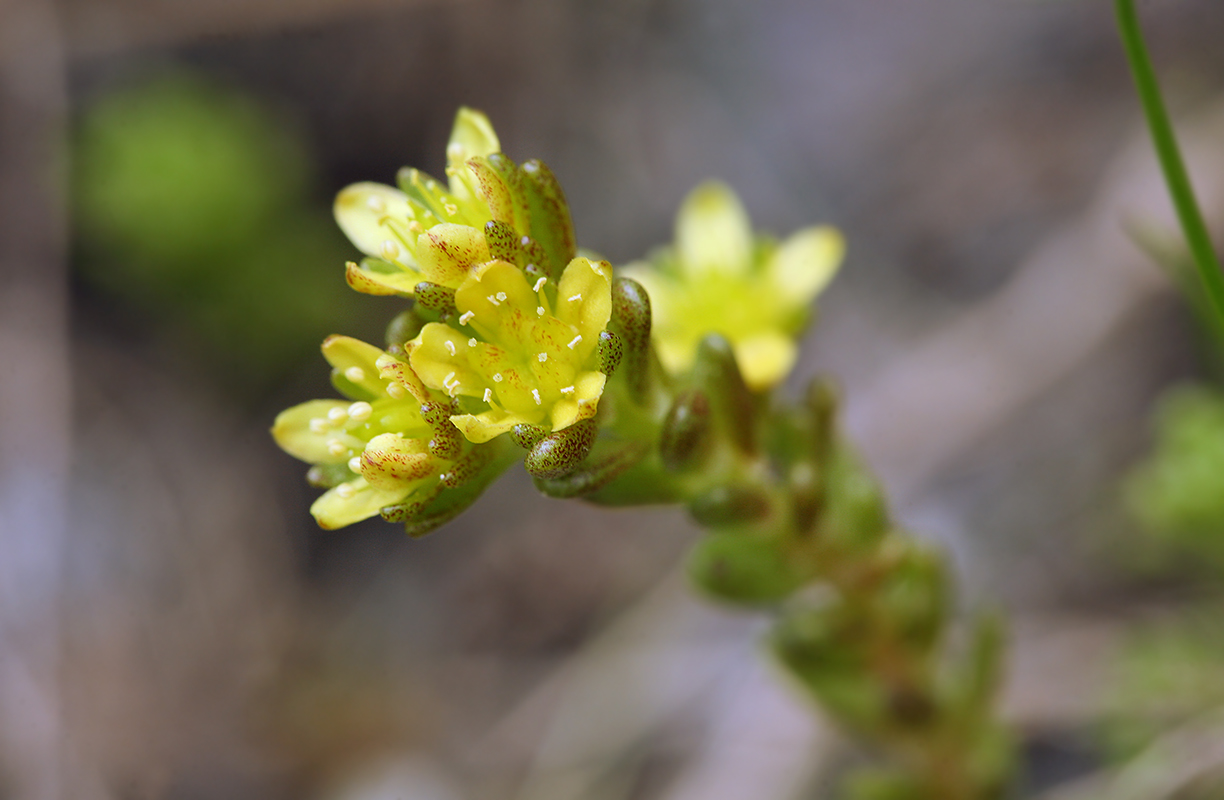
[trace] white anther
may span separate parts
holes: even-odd
[[[491,294],[486,298],[492,305],[496,306],[500,306],[500,302],[496,296]],[[504,293],[498,293],[501,294],[504,296]]]
[[[542,363],[546,362],[548,357],[546,352],[540,352],[537,356],[538,362]]]
[[[533,291],[538,293],[541,289],[547,282],[547,276],[541,276],[536,282],[533,287]]]
[[[503,302],[507,300],[507,294],[503,291],[501,291],[496,293],[497,300]]]
[[[483,398],[484,402],[488,403],[492,403],[493,397],[492,390],[486,387],[484,391]]]
[[[315,418],[312,418],[309,423],[309,428],[312,433],[319,434],[325,433],[330,427],[328,420],[322,417]]]
[[[465,325],[475,316],[473,311],[469,311],[462,314],[459,318],[459,322],[461,325]]]
[[[330,455],[335,456],[340,456],[346,453],[349,450],[341,440],[334,438],[327,442],[327,449]]]
[[[453,216],[457,214],[458,210],[457,206],[446,201],[443,205],[444,209],[448,216]]]
[[[334,407],[329,410],[327,415],[330,422],[337,424],[342,424],[347,419],[348,415],[346,409],[339,407]]]
[[[405,387],[397,383],[390,383],[387,387],[386,391],[388,395],[394,399],[400,399],[404,397],[406,393]]]
[[[370,417],[373,409],[369,402],[362,401],[356,401],[349,406],[348,410],[348,414],[351,419],[358,422],[364,421]]]
[[[336,487],[336,492],[341,498],[346,500],[352,498],[356,491],[355,487],[351,484],[345,483]]]
[[[578,293],[568,298],[568,302],[574,302],[582,300],[582,294]]]
[[[361,456],[354,456],[348,460],[348,467],[353,473],[361,473]]]
[[[451,386],[451,382],[454,381],[457,386],[458,381],[455,378],[456,374],[454,371],[450,371],[444,378],[442,382],[444,387],[450,390]]]
[[[469,338],[468,343],[468,347],[473,348],[477,347],[477,340],[473,337],[474,338]]]
[[[400,249],[397,243],[391,240],[384,240],[381,245],[380,249],[380,253],[384,260],[390,261],[394,261],[398,260],[400,253]]]
[[[542,405],[542,400],[538,389],[532,389],[531,393],[537,405]]]
[[[542,317],[545,313],[545,309],[541,306],[537,306],[537,307],[536,311],[537,315]]]
[[[599,268],[594,262],[588,261],[588,265],[592,270],[595,273],[602,276],[603,274]]]
[[[583,337],[580,335],[576,335],[567,345],[568,348],[572,350],[576,347],[576,345],[582,341]]]
[[[357,383],[364,381],[366,377],[365,371],[360,366],[351,366],[344,371],[344,373],[346,378],[352,382]]]
[[[572,385],[567,387],[563,387],[560,391],[561,393],[566,395],[571,394],[575,391],[575,386]]]
[[[495,383],[496,382],[502,382],[503,378],[503,376],[499,373],[495,373],[492,377]]]
[[[453,342],[449,340],[445,340],[444,345],[446,349],[451,356],[456,356],[456,348]]]

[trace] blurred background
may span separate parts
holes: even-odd
[[[1224,767],[1224,412],[1218,338],[1196,322],[1194,294],[1177,288],[1185,268],[1106,0],[620,0],[3,0],[0,4],[0,798],[224,798],[610,800],[823,797],[860,754],[784,684],[757,650],[764,619],[719,609],[691,596],[677,569],[697,531],[677,509],[606,510],[540,498],[516,468],[463,517],[417,542],[380,520],[325,534],[309,518],[305,467],[277,450],[267,432],[277,410],[331,392],[317,344],[332,332],[378,341],[399,301],[355,295],[343,285],[343,261],[356,255],[329,219],[334,192],[357,179],[390,182],[401,164],[439,174],[456,106],[487,111],[513,159],[544,158],[566,186],[581,243],[620,264],[669,239],[675,207],[698,181],[716,176],[736,187],[758,226],[781,235],[820,221],[845,230],[850,253],[811,330],[790,392],[821,371],[844,386],[847,426],[891,491],[898,519],[956,560],[963,609],[1003,608],[1011,618],[1012,668],[1004,706],[1024,742],[1024,797],[1105,797],[1146,768],[1145,797],[1216,797]],[[1209,216],[1224,223],[1224,4],[1163,0],[1143,6],[1151,43]]]

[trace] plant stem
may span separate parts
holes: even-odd
[[[1211,307],[1218,320],[1224,323],[1224,278],[1194,194],[1143,38],[1133,0],[1115,0],[1115,7],[1121,36],[1161,167],[1187,243]]]

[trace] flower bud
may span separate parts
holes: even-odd
[[[645,289],[636,281],[626,278],[618,278],[612,284],[612,320],[615,330],[624,342],[624,354],[622,361],[630,391],[638,402],[644,401],[649,383],[649,372],[651,317],[650,299]]]
[[[687,570],[691,580],[704,591],[716,598],[735,603],[753,605],[777,602],[794,592],[803,581],[803,576],[797,572],[778,542],[748,533],[717,532],[704,538],[691,551],[687,560]]]
[[[568,427],[544,437],[533,446],[525,459],[524,464],[527,471],[535,477],[543,479],[553,479],[562,477],[573,472],[590,452],[598,432],[598,425],[592,419],[584,419]]]
[[[678,393],[663,422],[659,444],[660,455],[665,467],[672,471],[677,471],[692,463],[703,450],[708,438],[710,411],[708,398],[703,390],[697,389],[686,389]]]

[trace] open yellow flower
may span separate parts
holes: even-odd
[[[833,277],[844,255],[844,240],[837,230],[822,225],[801,230],[779,244],[764,238],[754,238],[749,219],[735,194],[723,184],[712,182],[699,186],[686,199],[677,217],[675,245],[656,252],[649,263],[637,262],[624,268],[620,273],[641,283],[650,295],[653,314],[652,337],[661,362],[668,371],[677,375],[691,368],[701,337],[710,332],[720,333],[731,340],[738,365],[748,385],[757,391],[777,384],[789,373],[797,357],[796,336],[809,319],[811,302]]]
[[[313,400],[283,411],[276,419],[271,432],[280,447],[293,456],[313,465],[309,476],[314,484],[331,486],[310,508],[320,527],[327,529],[339,528],[378,514],[386,506],[408,502],[418,495],[436,489],[442,475],[455,461],[433,454],[429,445],[437,429],[421,417],[421,405],[429,399],[427,391],[405,363],[368,344],[348,337],[332,336],[323,343],[322,352],[333,368],[333,381],[349,400]]]
[[[468,108],[459,109],[447,149],[447,186],[414,168],[404,168],[399,175],[400,189],[373,182],[356,183],[339,192],[333,209],[338,224],[355,246],[368,256],[361,265],[349,262],[345,278],[355,290],[375,295],[412,294],[417,283],[427,281],[455,288],[462,282],[470,268],[491,259],[482,229],[496,215],[480,191],[482,181],[467,161],[500,152],[500,143],[486,115]]]
[[[453,397],[471,398],[472,412],[452,416],[451,421],[471,442],[484,443],[523,422],[556,431],[595,415],[607,376],[599,370],[598,348],[600,335],[611,317],[611,266],[577,257],[567,265],[558,282],[540,276],[532,285],[521,270],[506,261],[492,261],[476,268],[455,293],[459,327],[430,322],[407,347],[412,368],[427,386]]]

